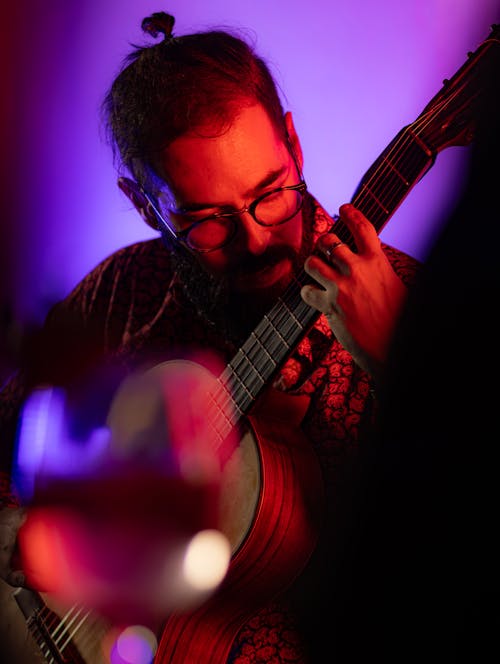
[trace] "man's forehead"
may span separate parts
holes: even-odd
[[[223,125],[210,122],[205,126],[198,127],[183,134],[168,144],[161,153],[161,160],[164,166],[181,161],[193,153],[194,157],[201,158],[202,156],[223,151],[236,154],[240,145],[248,149],[248,144],[262,150],[267,145],[278,145],[283,143],[285,138],[283,131],[277,129],[264,107],[260,104],[253,105],[242,108],[229,120],[224,121]]]
[[[192,133],[181,136],[164,149],[161,162],[161,174],[172,196],[179,202],[201,202],[218,200],[218,196],[224,198],[225,192],[233,191],[243,195],[253,190],[267,180],[277,177],[289,167],[289,147],[275,129],[266,112],[260,107],[250,107],[242,112],[225,132],[217,136],[204,136]]]

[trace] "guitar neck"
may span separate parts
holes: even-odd
[[[437,154],[428,147],[411,126],[403,128],[376,160],[362,178],[354,194],[351,202],[356,207],[367,217],[379,233],[412,189],[433,164]],[[355,246],[352,236],[346,226],[337,224],[335,233],[355,251]]]
[[[493,25],[490,34],[474,52],[469,53],[466,61],[429,102],[415,121],[403,128],[393,139],[362,177],[351,201],[370,221],[379,233],[408,194],[434,163],[438,152],[451,145],[469,145],[473,138],[478,116],[481,112],[486,90],[494,84],[500,63],[500,25]],[[318,312],[304,303],[299,291],[310,279],[303,269],[294,279],[284,294],[256,327],[219,378],[225,403],[230,404],[232,415],[228,413],[222,430],[229,429],[241,416],[246,415],[275,374],[319,316]],[[332,229],[352,250],[357,251],[350,230],[338,219]]]
[[[301,287],[310,281],[310,277],[302,269],[284,293],[256,327],[220,376],[221,387],[234,412],[228,427],[235,424],[235,419],[248,413],[254,403],[290,354],[319,316],[319,312],[305,303],[300,296]],[[379,233],[415,184],[432,165],[436,156],[409,127],[400,132],[373,164],[363,177],[351,202],[373,223]],[[341,220],[337,220],[332,229],[339,237],[355,251],[356,247],[350,232]]]

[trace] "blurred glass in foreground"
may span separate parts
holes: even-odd
[[[227,572],[231,554],[229,542],[219,529],[221,475],[225,460],[235,447],[232,436],[221,440],[213,426],[214,395],[220,388],[213,374],[196,362],[176,361],[161,364],[147,371],[130,375],[117,386],[104,417],[97,417],[91,404],[110,400],[103,392],[105,382],[88,383],[96,393],[78,403],[62,388],[51,386],[37,388],[25,402],[19,425],[14,479],[21,499],[27,507],[27,518],[19,533],[20,550],[28,583],[37,590],[52,594],[66,604],[78,603],[100,613],[116,625],[156,626],[172,611],[193,609],[215,591]],[[112,647],[111,662],[134,661],[120,654],[135,633],[131,631]],[[155,649],[147,642],[136,648]]]

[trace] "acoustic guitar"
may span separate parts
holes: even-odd
[[[209,664],[225,662],[238,631],[258,607],[284,591],[303,570],[315,547],[321,523],[322,505],[320,470],[312,447],[300,433],[300,423],[307,409],[307,398],[288,396],[268,388],[277,372],[320,315],[300,298],[301,288],[309,279],[303,270],[261,321],[215,381],[214,427],[221,442],[236,426],[241,433],[241,443],[225,464],[222,527],[231,542],[232,555],[228,573],[216,592],[196,610],[169,616],[163,626],[155,664]],[[431,100],[416,119],[398,133],[363,176],[351,202],[365,214],[379,233],[408,194],[434,163],[438,153],[449,146],[467,146],[473,140],[487,87],[492,84],[492,73],[500,71],[500,26],[494,24],[488,36]],[[93,664],[101,663],[76,646],[72,639],[56,639],[63,629],[70,637],[73,631],[61,626],[56,616],[45,605],[41,596],[35,594],[35,602],[23,601],[27,627],[33,633],[47,661]],[[350,231],[337,220],[332,228],[340,239],[356,250]],[[171,363],[167,362],[154,370],[169,372]],[[83,617],[74,619],[80,624],[92,618]],[[283,425],[288,433],[283,437]]]

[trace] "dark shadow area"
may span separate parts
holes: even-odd
[[[498,207],[500,136],[500,110],[497,67],[488,80],[488,92],[472,152],[467,186],[430,253],[397,332],[385,384],[379,390],[378,435],[365,444],[359,475],[346,493],[338,524],[331,524],[335,555],[325,563],[325,578],[306,621],[313,634],[313,661],[341,662],[500,662],[500,552],[497,535],[500,509],[500,468],[499,423],[500,338],[497,321],[500,298],[500,215]]]

